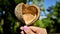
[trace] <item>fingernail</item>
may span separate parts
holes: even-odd
[[[28,30],[28,27],[26,26],[24,26],[23,30],[24,28],[24,31]]]

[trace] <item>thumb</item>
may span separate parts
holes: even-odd
[[[31,31],[30,28],[29,28],[26,26],[24,26],[23,29],[26,34],[33,34],[35,33]]]

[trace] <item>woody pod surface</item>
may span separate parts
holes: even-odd
[[[27,25],[31,25],[32,24],[39,18],[40,14],[40,8],[34,4],[30,5],[22,3],[19,3],[15,8],[15,14],[16,16],[21,22],[26,24]]]

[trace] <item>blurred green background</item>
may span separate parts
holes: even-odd
[[[51,33],[60,33],[60,2],[57,2],[56,0],[56,4],[54,6],[50,6],[48,9],[45,9],[43,2],[44,4],[44,0],[0,0],[0,34],[20,34],[20,30],[21,31],[19,28],[24,25],[24,24],[19,21],[16,17],[14,13],[14,10],[17,4],[21,3],[21,2],[29,4],[35,4],[40,7],[41,13],[43,11],[46,17],[47,18],[39,19],[33,24],[31,25],[34,26],[41,27],[42,28],[46,28],[48,33],[48,34]],[[50,13],[47,14],[46,15],[45,10],[46,10]],[[49,4],[49,3],[48,2],[48,4]]]

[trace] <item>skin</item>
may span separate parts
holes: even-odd
[[[24,34],[24,32],[27,34],[47,34],[46,29],[37,27],[31,26],[28,27],[26,26],[19,28],[22,30],[21,33],[22,34]]]

